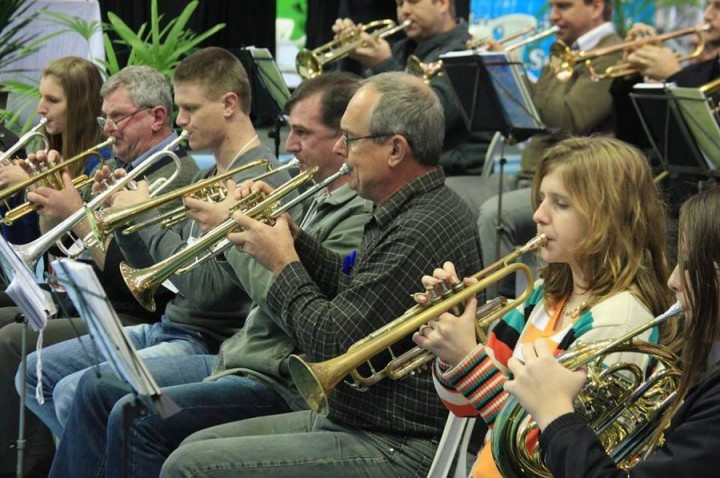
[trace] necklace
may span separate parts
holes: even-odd
[[[234,163],[242,154],[246,152],[246,151],[253,142],[258,139],[258,135],[256,133],[250,140],[243,145],[236,155],[235,155],[230,163],[230,165]]]
[[[587,303],[584,301],[577,306],[571,309],[567,309],[565,304],[564,306],[563,304],[562,311],[565,317],[570,318],[576,317],[579,313],[587,307]]]

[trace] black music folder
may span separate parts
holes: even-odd
[[[711,175],[718,164],[709,159],[717,156],[718,145],[713,146],[720,136],[713,137],[712,129],[718,130],[717,124],[707,110],[704,98],[697,88],[679,88],[672,84],[652,83],[641,83],[636,85],[630,95],[643,127],[653,149],[660,160],[663,169],[672,174]]]
[[[501,132],[509,142],[522,141],[535,134],[546,131],[546,127],[541,120],[526,85],[524,67],[521,63],[510,61],[506,52],[490,52],[475,50],[466,50],[447,53],[441,56],[445,73],[454,90],[455,96],[467,126],[471,132]]]

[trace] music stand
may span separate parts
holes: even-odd
[[[125,334],[123,327],[112,305],[108,299],[91,265],[68,259],[57,259],[52,263],[58,279],[66,289],[69,297],[87,326],[91,337],[115,375],[129,385],[130,391],[134,396],[134,400],[125,404],[123,411],[124,434],[127,434],[133,419],[143,415],[147,407],[154,409],[160,417],[166,418],[178,412],[179,408],[170,398],[164,395],[130,341]],[[123,459],[123,476],[127,476],[127,460]],[[124,457],[127,458],[127,449],[123,449]]]
[[[720,165],[720,128],[714,113],[715,107],[703,88],[690,88],[671,86],[668,89],[672,96],[677,109],[684,119],[689,133],[693,137],[702,157],[701,165],[709,176],[717,174],[717,169]]]
[[[280,129],[284,121],[284,107],[290,96],[290,92],[279,69],[270,52],[267,48],[246,47],[233,52],[239,59],[247,71],[251,87],[252,99],[251,116],[255,119],[271,119],[274,123],[273,137],[275,146],[275,156],[279,157],[280,139]]]
[[[443,66],[468,129],[472,132],[501,132],[509,144],[522,141],[547,129],[540,118],[524,80],[524,66],[520,63],[510,61],[506,52],[487,52],[475,50],[466,50],[447,53],[441,56]]]
[[[663,170],[675,175],[709,175],[710,169],[706,161],[687,120],[694,121],[682,112],[682,108],[672,93],[674,87],[664,84],[646,84],[642,83],[634,86],[630,96],[652,148],[659,159]],[[698,91],[697,89],[683,88],[682,90]]]
[[[25,443],[25,422],[27,351],[27,335],[28,325],[32,326],[35,331],[42,332],[49,318],[56,314],[57,310],[54,303],[48,294],[40,288],[27,265],[21,259],[6,240],[0,235],[0,266],[10,282],[6,289],[7,293],[24,313],[15,318],[18,323],[22,323],[20,372],[21,376],[18,424],[18,437],[16,441],[16,477],[23,477]],[[38,349],[41,349],[42,335],[41,333],[38,340]]]
[[[525,82],[526,76],[523,63],[510,61],[507,52],[491,52],[474,49],[446,53],[440,57],[455,98],[467,127],[470,132],[500,132],[505,139],[504,143],[510,144],[527,139],[535,134],[548,131],[541,119]],[[505,230],[502,220],[502,198],[504,186],[504,167],[506,160],[501,152],[498,174],[498,199],[495,253],[499,259],[500,236]]]

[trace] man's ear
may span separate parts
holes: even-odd
[[[410,146],[406,139],[400,135],[394,135],[391,140],[391,149],[390,153],[389,162],[390,167],[398,166],[403,159],[411,154]]]
[[[239,99],[237,95],[233,92],[227,92],[220,98],[223,104],[224,112],[224,116],[228,117],[235,113],[239,108]]]
[[[158,105],[151,109],[151,113],[153,116],[152,127],[155,132],[163,128],[164,125],[167,124],[168,114],[167,110],[162,106]]]

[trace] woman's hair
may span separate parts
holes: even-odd
[[[720,304],[720,285],[718,277],[720,262],[720,189],[713,187],[688,199],[680,209],[678,248],[678,265],[681,281],[687,305],[683,350],[683,373],[678,397],[682,398],[688,389],[706,369],[709,354],[718,329],[718,312]]]
[[[97,67],[90,61],[77,57],[63,57],[49,63],[43,72],[43,77],[50,76],[57,78],[65,93],[67,100],[67,114],[65,131],[61,134],[49,135],[50,147],[61,152],[63,158],[68,159],[101,142],[103,138],[102,130],[97,123],[96,118],[101,115],[102,99],[100,95],[100,90],[103,80]],[[84,164],[76,163],[69,168],[73,178],[84,171]]]
[[[655,316],[667,310],[670,295],[665,284],[669,271],[666,244],[666,221],[664,205],[652,177],[647,159],[635,148],[618,140],[607,137],[569,138],[548,149],[542,158],[533,181],[532,192],[534,208],[540,204],[539,190],[542,179],[551,172],[560,171],[572,206],[577,210],[584,224],[585,234],[573,252],[582,268],[590,296],[587,306],[591,306],[615,294],[627,290],[634,294]],[[546,297],[552,304],[571,294],[573,290],[572,274],[569,266],[562,262],[545,265],[542,271]]]

